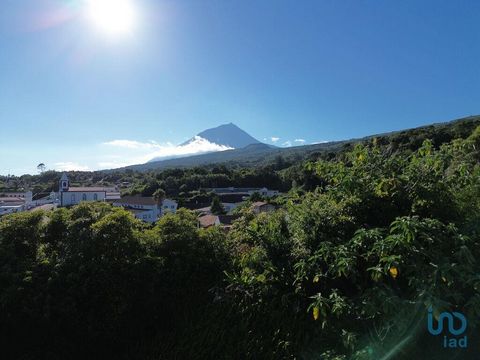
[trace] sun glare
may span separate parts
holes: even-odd
[[[137,18],[136,10],[132,0],[88,0],[87,5],[87,13],[88,17],[99,30],[109,35],[119,35],[131,33],[134,29]]]

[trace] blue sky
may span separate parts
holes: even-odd
[[[232,122],[260,140],[285,146],[322,141],[344,139],[427,124],[480,113],[480,29],[480,3],[476,1],[410,1],[314,0],[310,1],[256,0],[132,0],[136,15],[136,25],[125,34],[112,36],[101,31],[85,15],[89,0],[3,0],[0,15],[0,174],[35,173],[37,163],[44,162],[49,169],[96,169],[123,165],[145,160],[153,154],[169,154],[176,151],[175,145],[207,128]]]

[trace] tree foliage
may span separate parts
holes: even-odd
[[[478,329],[480,314],[480,176],[479,151],[480,127],[468,136],[438,145],[435,139],[424,139],[415,149],[407,148],[394,153],[378,139],[352,147],[335,157],[306,161],[282,172],[297,175],[293,189],[277,202],[282,205],[276,212],[255,214],[247,206],[229,232],[217,227],[199,230],[195,214],[185,209],[164,216],[153,226],[143,224],[126,211],[100,203],[90,203],[46,213],[40,211],[9,215],[0,219],[0,333],[6,358],[49,359],[80,358],[171,359],[380,359],[386,356],[397,359],[440,359],[450,357],[425,330],[427,309],[460,311],[468,317],[468,333],[471,337]],[[157,179],[168,193],[169,183],[181,171]],[[473,358],[473,346],[462,353],[463,358]],[[163,191],[154,190],[151,195],[164,196]]]

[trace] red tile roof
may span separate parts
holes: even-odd
[[[266,202],[256,201],[258,202],[255,202],[251,205],[254,207],[259,207],[269,204]]]
[[[107,192],[107,189],[103,187],[69,187],[68,190],[63,191],[65,192]]]
[[[216,221],[219,218],[215,215],[205,215],[198,218],[201,228],[202,227],[209,227],[215,225]]]

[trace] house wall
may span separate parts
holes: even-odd
[[[147,222],[152,223],[158,220],[160,213],[157,209],[151,209],[153,210],[136,213],[134,214],[137,219]]]
[[[76,205],[83,201],[104,201],[106,196],[106,192],[74,192],[64,191],[60,193],[60,202],[61,206],[69,206]]]
[[[24,199],[26,203],[28,203],[32,202],[33,195],[31,191],[27,191],[25,192],[0,192],[1,196],[3,197],[20,198]]]
[[[141,210],[145,210],[145,212],[139,213],[135,213],[135,217],[141,220],[148,222],[155,222],[161,215],[161,210],[155,205],[133,204],[126,202],[122,202],[121,199],[112,203],[113,206],[126,208],[127,209]],[[146,215],[146,218],[143,216]]]
[[[176,213],[178,205],[177,202],[169,199],[164,199],[162,202],[162,208],[161,206],[162,212],[163,214],[170,213]]]
[[[23,205],[19,205],[15,206],[3,205],[5,206],[0,206],[0,216],[13,213],[21,212],[25,211],[25,206]]]
[[[178,205],[175,201],[168,199],[164,199],[160,208],[156,205],[134,204],[127,202],[125,202],[120,199],[112,203],[113,206],[123,207],[127,209],[138,210],[145,210],[145,212],[141,212],[135,213],[135,217],[141,220],[148,222],[154,222],[158,220],[163,214],[170,213],[176,213]]]

